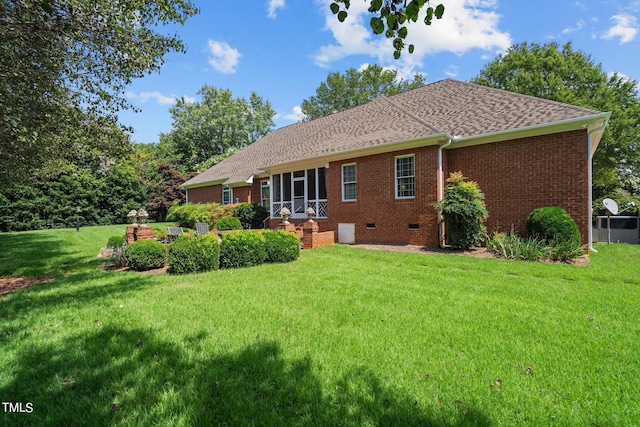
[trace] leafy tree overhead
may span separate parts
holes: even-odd
[[[243,98],[234,98],[231,91],[205,85],[197,92],[202,98],[201,102],[190,103],[182,97],[170,110],[173,120],[173,129],[167,134],[161,134],[160,145],[171,147],[162,149],[166,152],[171,152],[175,156],[176,168],[183,172],[200,171],[205,163],[215,156],[223,156],[233,150],[245,147],[270,132],[274,125],[273,120],[275,112],[268,101],[253,93],[248,101]]]
[[[368,11],[373,15],[370,20],[370,26],[374,34],[384,34],[388,38],[393,39],[394,55],[396,59],[400,58],[401,54],[405,47],[405,40],[408,34],[408,28],[406,24],[417,21],[420,17],[421,10],[425,10],[425,14],[423,20],[424,24],[431,25],[433,18],[441,19],[445,10],[444,4],[438,4],[433,6],[429,0],[363,0],[369,3]],[[331,10],[337,17],[340,22],[344,22],[348,15],[348,11],[351,5],[351,0],[336,0],[329,5]],[[409,53],[413,53],[415,46],[411,43],[408,47]]]
[[[360,71],[352,67],[343,74],[336,72],[329,73],[327,80],[316,89],[316,95],[302,101],[301,107],[306,121],[325,116],[357,106],[364,104],[380,96],[387,96],[396,94],[425,85],[424,78],[422,74],[415,74],[413,80],[399,80],[397,70],[387,70],[378,65],[370,65]]]
[[[184,23],[186,19],[198,12],[189,0],[165,0],[154,2],[143,0],[114,1],[104,0],[78,0],[38,1],[0,0],[0,119],[0,161],[3,165],[1,179],[14,179],[29,168],[65,154],[71,145],[80,143],[92,146],[124,146],[127,142],[114,137],[106,143],[105,130],[117,127],[115,113],[120,109],[130,107],[124,96],[124,90],[131,80],[160,69],[166,52],[184,51],[185,47],[177,35],[165,35],[158,32],[158,24]]]
[[[631,193],[640,194],[637,178],[640,174],[640,101],[637,90],[637,82],[618,74],[609,75],[588,55],[580,51],[574,51],[570,43],[565,44],[561,49],[556,42],[543,45],[522,43],[511,47],[505,54],[499,56],[485,67],[472,82],[480,84],[602,111],[612,111],[611,119],[593,159],[594,189],[594,200],[622,187]]]

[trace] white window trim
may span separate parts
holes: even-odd
[[[415,160],[415,154],[410,154],[408,155],[394,156],[394,191],[396,199],[415,199],[416,186],[415,171],[416,167]],[[400,177],[398,175],[398,160],[403,158],[413,158],[413,175]],[[398,192],[399,183],[397,182],[402,178],[413,178],[414,187],[413,190],[413,196],[400,196]]]
[[[342,195],[342,202],[350,202],[357,201],[357,167],[356,163],[351,163],[347,164],[343,164],[341,167]],[[355,174],[354,181],[346,182],[344,175],[345,167],[350,167],[350,165],[354,167]],[[354,184],[356,189],[353,199],[347,199],[345,196],[345,184]]]

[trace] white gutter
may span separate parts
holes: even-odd
[[[590,252],[597,253],[597,251],[593,246],[593,225],[591,220],[593,212],[592,200],[593,184],[593,157],[595,150],[593,145],[592,136],[596,133],[604,130],[608,123],[608,116],[602,123],[602,124],[594,128],[588,130],[588,203],[589,209],[588,238],[588,247]]]
[[[452,144],[452,142],[458,139],[460,137],[454,137],[449,135],[446,143],[439,146],[438,151],[438,167],[437,186],[438,184],[437,193],[437,203],[444,199],[444,182],[443,159],[443,150]],[[439,245],[441,248],[445,248],[444,239],[443,227],[442,214],[442,210],[440,210],[438,217],[438,235]]]

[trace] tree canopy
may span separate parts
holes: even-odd
[[[167,134],[161,134],[160,144],[168,147],[167,151],[172,152],[175,159],[175,166],[184,173],[203,170],[212,165],[211,159],[221,159],[238,149],[243,148],[269,133],[274,125],[273,119],[275,112],[268,101],[263,100],[257,93],[253,92],[248,100],[241,98],[234,98],[230,90],[205,85],[197,92],[202,98],[201,102],[190,103],[182,97],[170,110],[173,121],[172,130]]]
[[[185,47],[177,35],[166,35],[159,32],[158,24],[184,23],[186,19],[198,12],[189,0],[164,0],[153,2],[146,0],[113,1],[105,0],[78,0],[40,1],[0,0],[0,162],[3,166],[1,179],[13,179],[27,169],[68,154],[71,147],[80,145],[113,149],[126,146],[118,129],[116,111],[130,106],[124,97],[124,89],[134,79],[157,70],[162,66],[164,54],[172,51],[183,52]]]
[[[363,0],[369,4],[368,12],[372,14],[369,25],[375,35],[384,34],[388,39],[393,39],[394,57],[398,59],[406,46],[409,53],[413,53],[415,46],[411,43],[407,48],[405,41],[408,34],[407,23],[418,21],[421,11],[425,10],[423,21],[425,25],[431,25],[433,18],[441,19],[445,10],[443,3],[432,6],[430,0]],[[340,22],[344,22],[348,15],[348,11],[351,5],[351,0],[336,0],[330,4],[330,9]]]
[[[579,106],[596,110],[612,112],[611,118],[598,148],[594,156],[594,200],[621,187],[634,194],[640,193],[640,186],[636,177],[640,175],[640,103],[637,90],[637,82],[616,73],[609,75],[588,55],[580,51],[575,51],[569,42],[561,48],[556,42],[543,45],[523,43],[512,47],[504,54],[499,56],[485,67],[473,81],[475,83]]]
[[[411,81],[399,80],[397,70],[387,70],[378,65],[370,65],[360,71],[352,67],[343,74],[336,72],[329,73],[327,79],[316,90],[316,95],[302,101],[301,107],[306,121],[321,117],[351,108],[368,102],[380,96],[389,96],[419,87],[424,85],[424,76],[416,73]]]

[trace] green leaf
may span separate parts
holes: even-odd
[[[336,3],[331,3],[330,8],[333,14],[337,14],[339,12],[340,8],[338,4]]]
[[[371,12],[380,10],[382,7],[382,0],[372,0],[370,10]],[[374,10],[371,10],[372,9]]]
[[[377,17],[372,17],[370,21],[370,26],[375,34],[380,34],[385,31],[385,26],[383,21],[381,18]]]
[[[424,20],[425,24],[430,26],[433,18],[434,9],[431,7],[430,6],[427,10],[425,19]]]
[[[437,19],[441,19],[444,13],[445,9],[444,5],[443,4],[439,4],[435,9],[435,15]]]
[[[408,33],[408,31],[407,27],[401,27],[398,32],[399,37],[405,39]]]
[[[401,54],[401,52],[397,50],[397,51],[394,52],[394,59],[396,59],[396,60],[400,58]]]
[[[41,4],[41,8],[50,14],[53,14],[54,10],[50,2],[42,2]]]
[[[415,48],[413,44],[411,44],[408,46],[408,50],[411,55],[414,51],[414,47]]]
[[[338,19],[340,22],[344,22],[347,17],[347,12],[345,11],[340,11],[337,15]]]

